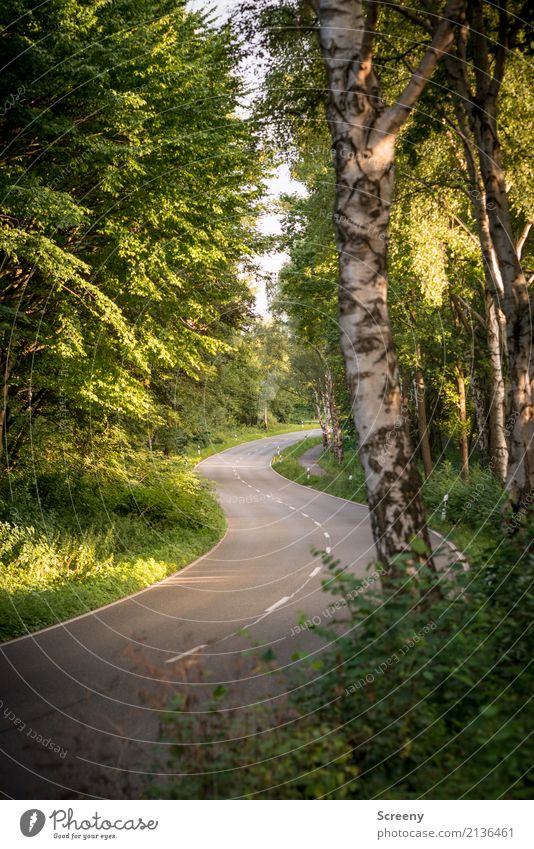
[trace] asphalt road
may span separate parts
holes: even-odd
[[[327,550],[361,576],[374,553],[367,508],[298,485],[281,477],[270,466],[274,453],[304,436],[297,432],[240,445],[202,461],[197,471],[214,481],[228,521],[228,532],[218,546],[190,566],[161,583],[124,600],[65,623],[0,646],[0,787],[5,797],[22,799],[137,797],[142,775],[155,756],[163,764],[167,743],[158,743],[160,711],[175,693],[187,699],[187,710],[201,711],[217,685],[225,686],[233,705],[242,709],[258,700],[275,702],[297,678],[300,661],[293,658],[298,651],[322,652],[325,644],[307,629],[296,629],[299,614],[321,618],[332,599],[322,590],[321,581],[329,573],[312,549]],[[274,653],[281,675],[269,675],[249,655],[255,642]]]

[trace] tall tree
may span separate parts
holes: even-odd
[[[534,490],[534,358],[532,354],[532,303],[521,261],[521,250],[532,224],[531,214],[524,220],[519,234],[514,234],[507,178],[502,154],[498,110],[506,68],[525,28],[528,4],[487,4],[480,0],[467,0],[461,14],[462,20],[444,64],[456,111],[458,127],[463,140],[467,167],[470,173],[473,203],[484,263],[488,297],[488,339],[495,378],[494,399],[492,406],[493,462],[501,478],[508,453],[506,484],[512,509],[531,509],[529,494]],[[420,14],[394,3],[392,7],[432,37],[441,23],[439,16],[425,6]],[[499,342],[501,353],[505,344],[510,390],[509,445],[504,445],[506,430],[503,426],[502,400],[504,392],[499,365]]]
[[[41,434],[54,435],[70,422],[65,451],[74,434],[78,451],[88,451],[88,429],[95,433],[116,421],[125,432],[136,433],[146,426],[150,445],[166,422],[172,388],[209,374],[214,356],[228,353],[238,328],[250,315],[251,292],[239,268],[255,245],[253,226],[260,173],[252,127],[236,114],[242,86],[234,70],[239,55],[230,28],[211,28],[204,17],[168,0],[118,0],[112,7],[100,1],[33,5],[15,0],[2,4],[0,40],[6,65],[0,80],[0,101],[9,105],[0,114],[0,357],[2,385],[2,464],[13,465],[23,444]],[[59,419],[62,428],[49,427]]]
[[[517,25],[508,15],[505,4],[499,4],[498,40],[492,64],[487,32],[487,25],[481,0],[470,0],[467,5],[467,20],[457,34],[455,55],[448,57],[447,68],[460,100],[460,108],[466,111],[478,154],[478,160],[485,191],[485,215],[488,219],[492,245],[497,261],[499,277],[502,282],[502,309],[506,318],[506,341],[511,390],[513,425],[511,431],[507,483],[511,504],[516,510],[525,505],[528,494],[534,490],[534,362],[532,347],[532,313],[531,300],[513,232],[500,144],[497,111],[498,98],[502,83],[510,38]],[[474,73],[474,90],[472,90],[469,77],[470,63]],[[471,64],[467,57],[467,39],[471,42]]]
[[[373,65],[373,45],[378,14],[378,2],[370,2],[366,19],[360,0],[315,0],[312,4],[319,20],[319,37],[328,79],[328,115],[336,176],[335,227],[339,264],[339,295],[341,342],[353,404],[355,425],[359,436],[359,452],[365,472],[374,536],[380,559],[388,565],[398,553],[407,551],[416,536],[430,548],[420,492],[420,479],[412,457],[412,450],[402,414],[399,375],[387,306],[387,252],[388,230],[394,182],[394,149],[396,136],[412,110],[439,60],[451,45],[454,37],[454,23],[462,12],[459,0],[449,2],[427,49],[401,96],[393,106],[385,106]]]

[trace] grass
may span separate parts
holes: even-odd
[[[427,511],[429,526],[440,533],[466,553],[468,558],[481,556],[503,536],[499,528],[501,503],[503,491],[491,473],[475,465],[471,469],[469,482],[463,482],[457,468],[448,460],[435,468],[431,477],[423,484],[423,498]],[[298,459],[311,447],[320,444],[321,438],[306,438],[290,446],[281,452],[281,459],[273,463],[273,468],[285,477],[300,484],[355,502],[367,503],[364,473],[356,449],[346,442],[344,461],[340,466],[330,452],[324,453],[319,460],[319,466],[327,473],[322,476],[309,474]],[[444,495],[448,496],[445,518],[442,518]]]
[[[240,443],[280,433],[301,430],[301,425],[282,424],[269,429],[245,428],[220,433],[199,451],[195,445],[185,456],[169,457],[144,451],[130,452],[119,460],[106,457],[100,469],[71,466],[65,469],[57,460],[41,458],[41,467],[37,476],[22,468],[11,477],[12,496],[5,481],[0,497],[0,641],[32,632],[110,603],[162,580],[187,565],[207,551],[220,540],[226,529],[225,518],[209,483],[194,473],[194,467],[200,459]]]

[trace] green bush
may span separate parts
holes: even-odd
[[[26,473],[12,479],[13,499],[4,499],[0,518],[0,639],[5,639],[46,626],[110,602],[164,578],[206,551],[221,537],[225,526],[224,518],[208,484],[194,474],[191,461],[142,452],[133,452],[123,458],[123,465],[104,468],[96,475],[76,468],[58,469],[52,466],[29,483]]]
[[[463,523],[476,526],[487,524],[493,528],[497,528],[500,520],[500,507],[504,493],[502,487],[490,471],[484,469],[477,465],[471,465],[469,480],[465,482],[458,471],[454,469],[449,460],[436,467],[423,486],[423,497],[429,513],[430,522],[434,514],[439,518],[443,505],[444,495],[448,496],[446,507],[446,519],[453,524]],[[473,523],[473,516],[477,517]]]

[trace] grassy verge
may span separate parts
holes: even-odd
[[[480,556],[502,538],[499,526],[502,490],[491,474],[477,466],[472,467],[469,482],[463,482],[458,470],[448,461],[435,469],[430,479],[425,482],[423,488],[423,497],[428,513],[428,524],[465,552],[468,558]],[[281,451],[281,459],[273,463],[273,468],[282,475],[300,484],[340,497],[362,503],[367,502],[364,475],[356,449],[346,445],[344,462],[340,465],[330,453],[323,454],[318,463],[326,473],[322,476],[309,474],[298,460],[309,448],[320,443],[321,438],[307,438]],[[447,501],[443,518],[445,495]]]
[[[12,491],[0,491],[0,641],[52,625],[119,599],[161,580],[185,566],[210,549],[222,536],[226,527],[224,516],[208,482],[198,477],[193,470],[198,460],[237,444],[266,436],[302,429],[301,425],[286,425],[268,429],[246,428],[219,434],[206,446],[193,446],[187,455],[175,458],[142,451],[123,453],[119,463],[116,454],[110,455],[98,470],[72,465],[66,468],[57,461],[42,459],[39,472],[33,476],[28,469],[20,469],[10,480]]]

